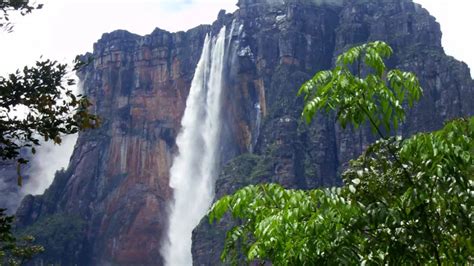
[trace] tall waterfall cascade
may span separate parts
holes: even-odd
[[[181,123],[181,129],[176,141],[179,152],[174,159],[170,172],[170,186],[174,192],[174,198],[170,205],[169,225],[167,238],[161,251],[167,266],[181,266],[192,265],[191,243],[192,231],[206,214],[213,200],[215,180],[219,170],[219,154],[221,126],[221,94],[223,83],[225,56],[225,25],[220,31],[217,37],[213,38],[207,35],[204,42],[202,53],[196,68],[194,76],[186,103],[186,107]]]

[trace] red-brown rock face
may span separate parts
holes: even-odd
[[[203,37],[204,27],[185,34],[172,34],[157,30],[148,36],[140,37],[124,32],[116,32],[105,36],[94,46],[94,64],[80,73],[88,94],[94,96],[98,113],[103,119],[103,139],[96,141],[97,132],[90,132],[91,141],[98,144],[93,149],[98,151],[99,156],[87,156],[84,160],[92,160],[99,175],[90,172],[91,167],[83,166],[79,163],[76,171],[78,188],[82,187],[86,175],[96,178],[97,197],[89,202],[87,216],[92,222],[88,230],[94,256],[92,262],[99,264],[155,264],[160,262],[159,252],[161,237],[166,227],[166,203],[172,194],[168,186],[170,165],[173,157],[174,141],[179,129],[179,123],[185,107],[185,102],[193,72],[193,67],[182,67],[196,64],[197,57],[200,53],[202,40],[196,37],[194,42],[190,42],[186,37],[196,34]],[[70,209],[80,204],[85,195],[72,190],[69,194],[78,196],[77,202],[68,197]],[[78,141],[78,146],[84,146],[83,137]],[[187,50],[186,56],[179,50]],[[90,193],[89,189],[83,193]]]
[[[19,211],[19,224],[25,226],[54,213],[78,213],[86,222],[84,238],[80,240],[81,247],[70,261],[81,264],[110,265],[161,265],[159,250],[167,220],[167,201],[171,198],[172,192],[169,187],[169,171],[175,150],[175,139],[178,133],[187,95],[206,32],[211,29],[207,25],[185,32],[173,34],[156,29],[151,35],[141,37],[121,30],[105,35],[94,45],[93,62],[79,73],[85,92],[93,100],[95,110],[102,120],[102,128],[81,134],[64,181],[56,180],[45,196],[27,199]],[[57,261],[66,262],[58,258],[53,258]]]

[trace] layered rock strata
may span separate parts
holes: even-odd
[[[224,136],[230,140],[220,151],[224,165],[216,186],[217,197],[228,194],[245,185],[262,182],[277,182],[291,188],[310,188],[340,184],[339,176],[348,160],[357,156],[374,138],[367,128],[343,131],[332,116],[318,116],[309,127],[300,118],[302,99],[295,96],[300,84],[319,70],[332,68],[336,55],[350,46],[372,40],[384,40],[394,48],[395,52],[388,65],[415,72],[419,76],[424,90],[424,96],[420,103],[408,113],[408,119],[398,133],[404,135],[440,128],[445,120],[474,114],[474,83],[465,64],[445,55],[442,47],[439,24],[421,7],[408,0],[325,0],[293,0],[289,1],[241,0],[237,11],[231,15],[221,12],[213,26],[200,26],[186,32],[171,33],[157,29],[148,36],[138,36],[125,31],[116,31],[105,35],[94,45],[93,62],[79,73],[86,93],[93,100],[95,112],[102,117],[102,128],[81,133],[68,169],[58,174],[45,195],[25,198],[17,214],[19,227],[27,230],[46,223],[50,219],[70,225],[65,217],[78,217],[82,222],[74,227],[78,232],[70,242],[75,244],[41,256],[44,262],[86,265],[162,265],[160,250],[168,215],[167,208],[172,192],[169,187],[169,168],[177,151],[175,142],[190,85],[206,33],[214,34],[226,24],[230,51],[223,95]],[[226,223],[212,228],[203,221],[193,234],[193,254],[195,265],[218,265]],[[46,241],[49,235],[45,233],[40,240]]]

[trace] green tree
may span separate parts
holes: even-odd
[[[91,103],[84,95],[75,95],[70,88],[74,85],[74,80],[67,78],[69,72],[67,64],[61,64],[55,61],[45,60],[37,62],[33,67],[25,67],[6,77],[0,77],[0,160],[17,160],[18,186],[23,185],[20,170],[21,165],[29,162],[19,154],[21,149],[29,148],[34,155],[36,146],[40,145],[40,140],[49,141],[60,144],[63,136],[76,133],[80,130],[97,127],[99,122],[98,117],[88,112]],[[34,238],[28,237],[17,239],[12,232],[12,224],[15,217],[6,215],[4,209],[0,209],[0,264],[5,265],[13,265],[20,264],[42,251],[42,247],[32,244]],[[0,17],[0,28],[9,31],[14,27],[8,15],[12,12],[19,12],[22,16],[30,13],[35,9],[43,8],[41,4],[33,5],[24,0],[0,1],[0,10],[4,13]],[[76,58],[73,69],[76,70],[86,63]]]
[[[20,173],[20,165],[29,162],[20,156],[20,149],[30,146],[32,154],[36,152],[34,146],[40,145],[40,139],[50,140],[57,144],[61,144],[61,136],[76,133],[82,129],[98,127],[98,117],[89,113],[88,109],[91,104],[85,95],[75,95],[69,87],[75,85],[74,79],[66,78],[69,72],[68,65],[49,60],[38,61],[32,68],[27,66],[5,77],[0,77],[0,159],[5,160],[17,159],[18,163],[18,185],[22,186],[22,179]],[[23,15],[30,14],[33,10],[42,8],[43,4],[32,4],[27,0],[9,0],[0,2],[0,9],[3,14],[0,18],[0,28],[11,31],[13,26],[9,18],[9,13],[19,13]],[[84,62],[80,57],[76,57],[72,71],[76,70],[90,62]]]
[[[67,66],[54,61],[46,60],[38,63],[33,67],[26,67],[21,71],[11,74],[6,78],[0,76],[0,158],[3,160],[18,159],[18,185],[22,186],[22,179],[20,173],[20,165],[28,162],[20,156],[20,149],[30,147],[34,155],[36,146],[40,145],[40,139],[60,144],[63,135],[78,133],[79,129],[95,128],[98,124],[98,118],[88,112],[88,108],[91,104],[87,98],[81,95],[75,95],[69,87],[75,84],[73,79],[66,79],[68,73]],[[78,61],[74,69],[79,67],[83,64]],[[17,112],[26,112],[18,116]]]
[[[29,260],[34,256],[39,253],[44,251],[44,248],[41,246],[32,244],[34,240],[34,238],[30,236],[25,236],[18,240],[12,233],[12,226],[14,218],[13,216],[7,216],[2,208],[0,210],[0,261],[2,265],[20,265]]]
[[[352,48],[338,57],[334,70],[318,72],[314,77],[303,84],[299,92],[305,96],[304,116],[309,123],[320,110],[336,112],[339,123],[344,127],[350,124],[355,127],[368,123],[381,139],[369,147],[358,159],[352,161],[342,176],[344,183],[343,187],[309,190],[288,190],[276,184],[264,184],[242,188],[234,194],[223,197],[214,204],[209,213],[210,221],[219,220],[228,212],[239,222],[227,235],[222,260],[235,260],[241,253],[249,260],[271,261],[274,265],[365,264],[465,264],[474,262],[473,230],[474,226],[474,118],[454,120],[437,132],[417,134],[407,139],[389,136],[405,118],[404,102],[410,106],[421,97],[422,92],[415,74],[394,69],[387,71],[383,60],[392,54],[392,49],[384,42],[373,42]]]

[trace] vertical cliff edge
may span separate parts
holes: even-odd
[[[258,139],[252,153],[241,154],[225,165],[216,183],[216,198],[229,194],[246,185],[264,182],[278,182],[286,187],[309,189],[321,186],[328,186],[340,184],[339,176],[350,159],[355,158],[375,139],[369,128],[343,130],[336,124],[333,116],[319,115],[309,127],[302,121],[300,114],[303,106],[302,99],[295,96],[300,85],[317,71],[331,68],[337,55],[353,45],[375,40],[383,40],[393,47],[395,54],[388,62],[389,66],[415,72],[418,76],[424,89],[424,95],[419,103],[407,113],[407,121],[397,133],[404,135],[439,129],[446,120],[474,114],[474,84],[467,65],[446,55],[441,45],[441,31],[438,23],[425,9],[409,0],[323,1],[291,1],[241,0],[234,16],[241,24],[244,33],[238,37],[239,52],[236,65],[249,77],[266,98],[261,102],[262,116]],[[195,265],[219,265],[226,229],[230,229],[230,221],[225,219],[221,224],[210,226],[204,218],[193,234],[193,256]],[[243,88],[242,78],[236,78]]]
[[[45,262],[69,265],[162,265],[160,251],[168,220],[168,204],[173,195],[169,185],[169,170],[177,150],[175,143],[189,90],[206,34],[216,35],[220,28],[225,25],[229,51],[222,100],[223,136],[230,141],[219,149],[223,166],[216,185],[216,197],[231,193],[242,186],[262,182],[278,182],[287,187],[304,189],[340,184],[339,175],[348,161],[357,156],[374,138],[367,128],[342,131],[332,116],[319,116],[309,127],[300,118],[302,99],[295,96],[299,86],[319,70],[331,68],[338,54],[351,46],[372,40],[384,40],[394,48],[395,54],[389,61],[390,66],[416,72],[425,91],[422,100],[407,115],[408,119],[398,133],[407,135],[439,128],[449,119],[474,114],[474,85],[468,66],[444,54],[439,25],[427,11],[409,0],[239,0],[238,10],[232,14],[221,12],[213,25],[200,26],[185,32],[171,33],[158,29],[143,37],[121,30],[106,34],[94,45],[93,62],[78,73],[85,91],[94,103],[94,112],[102,118],[102,128],[81,133],[68,168],[57,174],[53,183],[43,196],[26,196],[17,212],[17,223],[20,231],[36,234],[39,242],[45,245],[47,252],[39,258]],[[193,234],[193,256],[195,265],[218,265],[224,237],[225,223],[211,228],[204,219]]]

